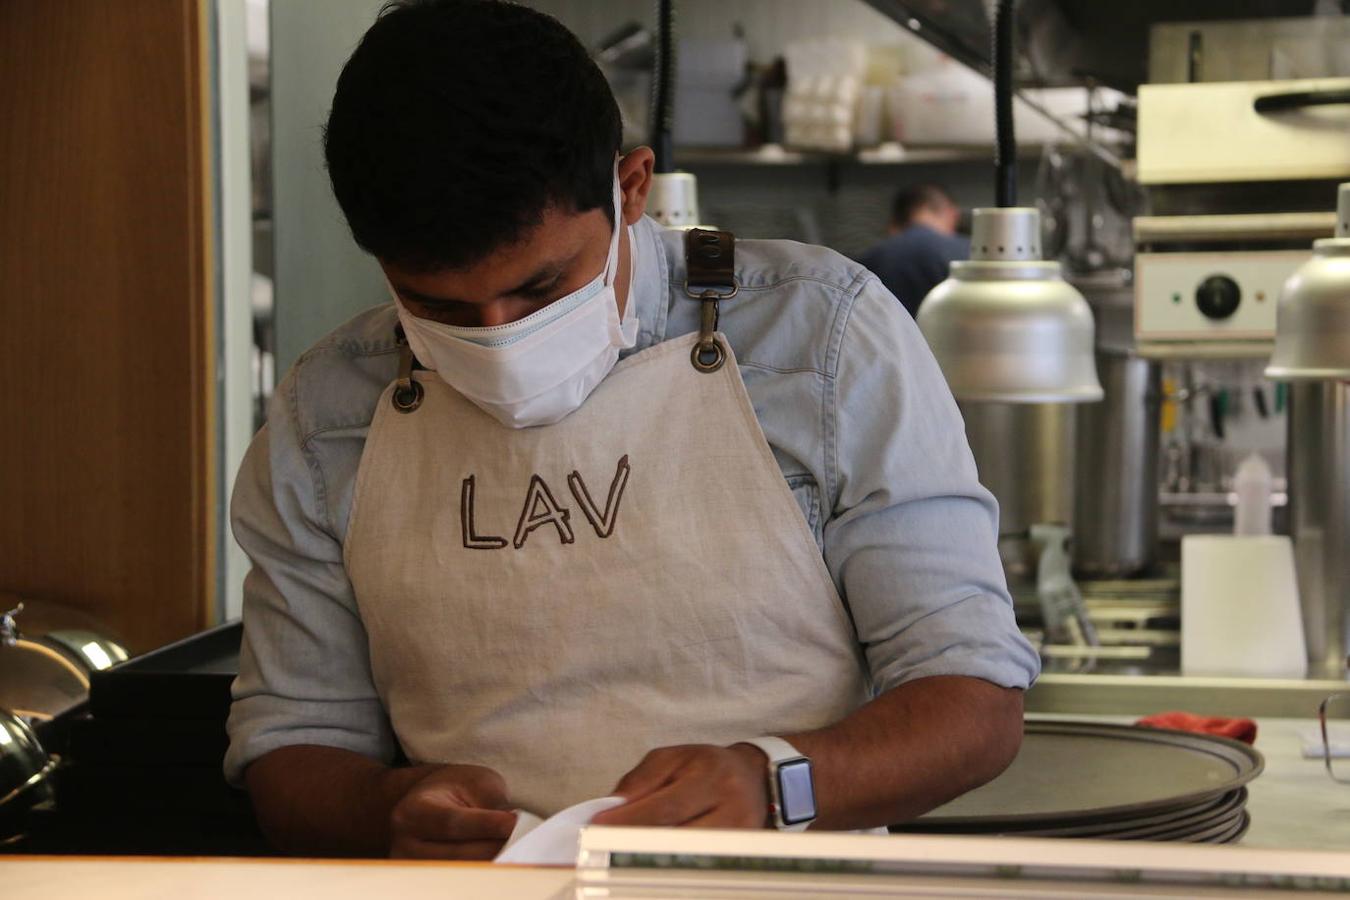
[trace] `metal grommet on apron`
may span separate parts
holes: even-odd
[[[425,392],[423,386],[412,377],[415,360],[414,355],[400,326],[398,332],[400,360],[398,374],[391,397],[391,404],[399,413],[411,413],[421,406]]]
[[[727,358],[727,350],[717,332],[720,315],[720,303],[735,296],[739,290],[734,273],[734,235],[729,232],[700,229],[690,229],[685,235],[686,276],[684,287],[686,295],[701,302],[699,339],[691,352],[691,363],[697,371],[710,374],[720,370]]]

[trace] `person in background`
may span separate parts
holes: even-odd
[[[888,238],[868,249],[858,261],[879,277],[885,287],[893,293],[912,316],[916,316],[920,305],[931,289],[947,278],[951,261],[969,259],[969,239],[956,233],[961,210],[945,190],[934,184],[920,184],[901,189],[894,198]]]

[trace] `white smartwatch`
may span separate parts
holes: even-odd
[[[816,817],[817,811],[811,761],[786,741],[777,737],[760,737],[740,742],[757,747],[767,755],[769,762],[767,773],[770,797],[770,814],[777,829],[783,831],[804,831]]]

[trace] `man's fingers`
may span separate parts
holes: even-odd
[[[509,837],[516,824],[516,814],[501,810],[467,808],[444,796],[427,794],[408,799],[394,810],[392,823],[394,832],[400,835],[409,835],[425,841],[452,842],[487,840],[503,841]]]
[[[508,807],[508,793],[506,783],[502,776],[490,768],[474,765],[445,765],[413,786],[412,791],[422,795],[439,794],[453,799],[455,805],[487,809],[502,809]]]
[[[413,838],[403,838],[394,842],[390,853],[391,857],[418,859],[472,860],[491,860],[497,856],[503,845],[504,841],[473,841],[451,842],[430,841]]]
[[[709,790],[706,782],[696,779],[684,779],[670,783],[653,793],[596,816],[593,823],[599,825],[627,826],[631,825],[652,826],[677,826],[682,825],[710,811],[716,806],[718,797]]]
[[[625,775],[616,786],[612,793],[632,801],[652,793],[659,789],[668,782],[687,760],[687,754],[681,751],[685,748],[673,747],[650,751],[637,766]]]
[[[469,765],[449,767],[456,778],[460,796],[464,798],[467,805],[485,809],[506,809],[509,804],[507,784],[499,773],[486,767]]]

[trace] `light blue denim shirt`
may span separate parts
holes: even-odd
[[[755,413],[850,612],[878,691],[935,674],[973,676],[1007,687],[1027,688],[1038,674],[1038,659],[1016,625],[996,546],[997,506],[979,482],[957,406],[921,334],[901,305],[866,269],[827,249],[784,241],[737,242],[738,296],[723,304],[720,327],[733,346]],[[387,762],[395,753],[395,739],[371,679],[367,638],[341,557],[357,471],[375,404],[396,373],[395,310],[389,303],[357,315],[301,357],[275,392],[267,425],[256,436],[239,474],[232,503],[233,532],[254,565],[245,582],[243,647],[230,718],[226,774],[236,784],[248,762],[283,745],[315,744],[346,748]],[[634,228],[637,263],[633,297],[641,327],[634,351],[698,330],[699,304],[683,294],[682,236],[645,219]]]

